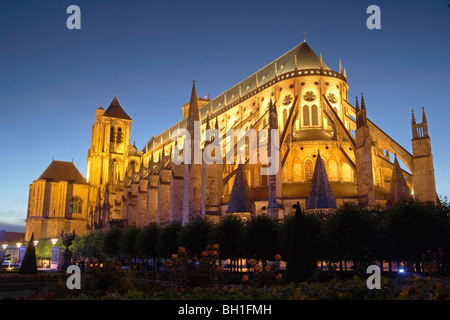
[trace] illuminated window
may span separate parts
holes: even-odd
[[[317,105],[313,105],[311,109],[311,125],[314,126],[318,126],[318,109]]]
[[[82,209],[82,200],[76,197],[75,197],[71,199],[69,205],[69,213],[81,213]]]
[[[310,122],[309,107],[310,106],[306,105],[303,108],[303,126],[310,126]]]

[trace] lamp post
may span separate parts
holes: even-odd
[[[20,264],[20,248],[22,245],[22,243],[21,242],[17,242],[16,244],[17,250],[18,248],[17,254],[17,258],[16,262],[19,262]]]
[[[2,247],[4,251],[5,249],[5,254],[4,254],[6,258],[6,252],[8,245],[9,244],[3,244]],[[10,269],[11,259],[8,259],[8,269]]]
[[[50,269],[57,269],[59,264],[59,251],[55,251],[55,246],[58,240],[58,238],[54,238],[50,239],[51,242],[53,247],[52,252],[52,257],[50,263]]]
[[[39,242],[38,240],[34,240],[33,242],[34,246],[35,248]]]

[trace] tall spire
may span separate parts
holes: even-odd
[[[363,93],[361,93],[361,109],[364,110],[366,109],[365,105],[364,96],[363,98]]]
[[[197,96],[196,92],[195,81],[193,81],[193,85],[191,95],[188,113],[187,120],[186,130],[190,133],[190,163],[195,163],[196,149],[201,142],[201,136],[197,138],[195,134],[198,129],[201,135],[201,128],[196,128],[196,122],[200,122],[200,114],[198,104]]]
[[[218,118],[216,115],[215,129],[219,130],[219,127]]]
[[[206,130],[210,129],[211,128],[210,125],[210,116],[208,111],[206,118]]]
[[[397,202],[404,199],[411,197],[411,192],[405,181],[403,174],[398,161],[397,157],[395,156],[390,185],[390,189],[389,193],[387,197],[387,201],[386,205],[387,207],[391,206]]]
[[[425,114],[424,107],[422,107],[422,123],[427,123],[426,115]]]
[[[343,74],[342,73],[342,63],[340,58],[339,60],[339,73]]]
[[[356,95],[356,105],[355,103],[356,112],[358,112],[360,110],[359,105],[358,98]]]
[[[333,193],[331,187],[323,162],[320,155],[320,150],[318,153],[314,171],[311,183],[310,192],[308,197],[306,200],[306,210],[323,209],[337,209],[336,201]]]
[[[411,123],[412,125],[416,124],[416,122],[414,114],[414,110],[413,109],[411,110],[412,114],[412,119]]]
[[[195,81],[193,81],[193,85],[191,95],[188,113],[187,126],[186,128],[191,135],[192,138],[194,135],[194,121],[200,121],[200,116],[197,98],[195,83]]]

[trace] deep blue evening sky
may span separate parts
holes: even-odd
[[[215,97],[303,41],[303,30],[307,31],[307,42],[331,69],[338,70],[339,58],[347,70],[350,102],[363,91],[366,102],[368,117],[411,153],[411,108],[415,109],[416,119],[421,120],[421,107],[425,106],[432,146],[438,195],[450,196],[450,110],[450,11],[447,0],[417,1],[330,1],[321,0],[309,1],[243,1],[128,1],[0,0],[0,102],[1,114],[0,139],[2,154],[0,165],[0,229],[24,231],[29,185],[39,177],[52,160],[73,161],[84,176],[86,172],[86,158],[95,111],[101,105],[108,107],[116,91],[119,102],[132,119],[131,141],[141,150],[153,134],[158,134],[181,119],[181,106],[189,100],[193,80],[197,80],[197,95]],[[66,26],[66,9],[73,3],[81,8],[81,30],[68,30]],[[367,7],[376,3],[381,9],[381,30],[370,30],[366,27]]]

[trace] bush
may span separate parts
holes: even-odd
[[[178,248],[178,252],[172,255],[172,259],[167,261],[166,262],[166,266],[170,268],[172,275],[172,280],[181,285],[194,287],[199,286],[205,287],[214,285],[218,282],[219,277],[224,271],[223,267],[218,264],[219,249],[219,245],[215,244],[213,246],[209,245],[198,256],[196,255],[190,256],[184,247]]]

